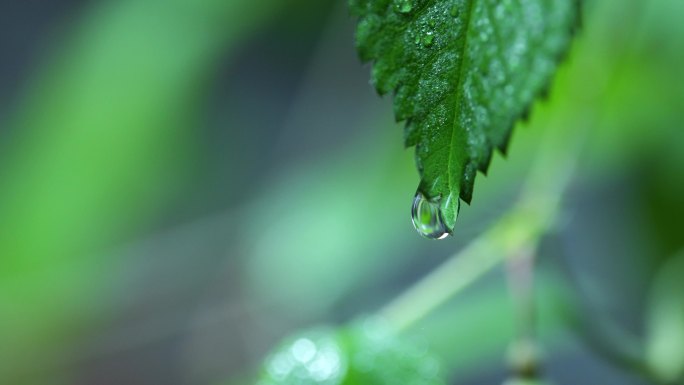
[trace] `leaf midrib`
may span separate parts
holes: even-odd
[[[460,178],[454,178],[455,174],[453,170],[453,161],[456,145],[455,140],[459,122],[459,105],[461,98],[462,91],[461,88],[464,75],[464,62],[466,55],[471,26],[472,19],[473,3],[478,0],[468,0],[467,11],[465,17],[467,18],[462,47],[462,51],[459,59],[458,60],[458,78],[456,83],[454,105],[454,115],[452,124],[452,128],[450,132],[450,148],[448,161],[447,165],[448,177],[447,179],[449,194],[454,190],[452,184],[453,180],[456,179],[456,183],[460,183]],[[454,199],[460,199],[461,191],[461,186],[459,185],[457,190],[459,195]],[[466,136],[468,135],[467,130],[464,130]],[[461,166],[465,169],[465,163]],[[459,176],[460,174],[461,170],[459,170]]]

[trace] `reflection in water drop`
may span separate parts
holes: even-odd
[[[412,208],[412,222],[418,233],[427,238],[432,239],[442,239],[451,234],[444,222],[440,208],[439,202],[428,200],[419,190],[414,197]]]

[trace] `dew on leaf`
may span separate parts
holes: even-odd
[[[423,39],[422,40],[424,45],[427,46],[431,46],[434,41],[434,36],[432,32],[427,32]]]
[[[357,46],[363,60],[373,62],[372,83],[381,94],[394,93],[394,109],[396,120],[405,122],[405,145],[416,147],[416,165],[423,181],[421,191],[429,198],[439,197],[439,211],[434,207],[433,226],[440,227],[442,220],[448,230],[430,238],[438,238],[453,229],[461,200],[470,202],[477,170],[485,171],[495,150],[504,148],[513,127],[523,111],[527,111],[539,93],[547,88],[560,59],[568,48],[579,19],[577,0],[530,0],[490,0],[486,1],[460,0],[427,1],[411,0],[352,0],[352,12],[360,17],[357,32]],[[414,224],[421,234],[432,233],[429,219],[425,224],[414,214]],[[430,203],[422,209],[430,213]]]
[[[440,209],[440,205],[438,201],[432,201],[428,199],[418,190],[413,200],[412,211],[412,221],[415,228],[421,236],[431,239],[442,239],[451,234],[443,220],[443,216]]]
[[[405,14],[410,13],[413,8],[412,0],[395,0],[394,4],[394,8],[397,12]]]

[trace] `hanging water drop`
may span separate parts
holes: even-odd
[[[440,207],[439,202],[428,200],[419,190],[413,199],[412,212],[412,221],[415,228],[421,236],[431,239],[442,239],[451,234],[444,222]]]

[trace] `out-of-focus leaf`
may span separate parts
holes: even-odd
[[[477,170],[486,172],[495,148],[505,151],[513,126],[528,111],[538,94],[547,88],[560,57],[566,52],[579,16],[577,0],[537,0],[522,2],[473,0],[455,1],[405,0],[350,0],[350,6],[353,14],[359,17],[356,45],[363,61],[374,61],[371,80],[380,94],[393,92],[396,119],[406,122],[406,146],[416,146],[416,160],[421,175],[420,192],[430,200],[439,200],[445,222],[449,229],[453,229],[461,199],[469,203]]]
[[[550,384],[542,380],[536,379],[534,379],[512,378],[514,379],[509,379],[504,382],[503,385],[548,385]]]
[[[342,384],[349,370],[349,352],[344,345],[343,338],[338,330],[331,328],[318,328],[298,334],[285,340],[266,360],[263,376],[258,384],[263,385],[288,384],[312,384],[333,385]]]
[[[405,383],[427,385],[439,385],[445,383],[440,361],[431,351],[426,341],[411,341],[397,337],[384,325],[382,320],[368,319],[352,326],[346,333],[347,344],[353,352],[352,367],[345,384],[388,384]]]
[[[455,374],[462,378],[480,369],[487,363],[501,361],[503,353],[514,337],[514,314],[504,282],[500,282],[483,290],[481,286],[476,286],[462,298],[456,298],[442,309],[404,332],[401,336],[410,336],[414,340],[399,339],[377,319],[369,318],[342,329],[318,328],[289,337],[267,360],[260,384],[389,384],[411,382],[414,374],[422,375],[415,379],[417,383],[434,384],[442,383],[440,372]],[[559,333],[571,320],[571,310],[561,284],[551,275],[544,273],[539,277],[537,303],[540,337],[548,345],[560,345]],[[319,346],[316,351],[328,351],[339,373],[330,374],[330,380],[312,381],[309,367],[296,358],[304,348]],[[305,373],[306,380],[299,382],[297,373]],[[308,354],[309,360],[313,365],[315,355]]]
[[[647,316],[647,359],[650,366],[655,373],[664,380],[673,383],[679,380],[684,380],[684,252],[678,256],[664,263],[656,276],[650,295],[650,301]]]
[[[187,173],[186,161],[193,147],[189,131],[197,125],[195,117],[202,100],[199,93],[216,61],[263,18],[280,6],[281,1],[253,1],[175,0],[161,2],[150,0],[127,0],[99,2],[80,17],[67,45],[58,47],[56,59],[35,79],[12,122],[16,136],[0,152],[0,333],[0,383],[40,383],[35,377],[45,376],[51,368],[71,359],[67,348],[77,343],[72,333],[102,314],[107,284],[116,274],[115,263],[88,256],[143,228],[157,210],[175,194]],[[59,383],[59,379],[52,377],[50,383]]]
[[[344,328],[336,329],[317,329],[299,334],[286,340],[267,360],[259,385],[306,385],[310,384],[337,385],[376,385],[406,383],[420,385],[441,385],[445,383],[442,379],[439,360],[430,351],[425,343],[414,343],[397,338],[379,319],[369,318]]]

